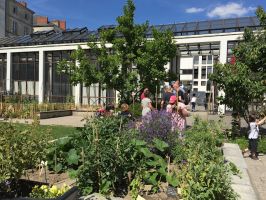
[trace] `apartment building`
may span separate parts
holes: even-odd
[[[15,0],[1,0],[0,3],[0,37],[7,37],[12,36],[27,35],[32,33],[33,21],[33,16],[34,12],[27,7],[27,3],[23,1],[19,2]]]

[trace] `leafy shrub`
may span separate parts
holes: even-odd
[[[127,173],[132,170],[132,163],[130,160],[132,156],[130,139],[135,132],[123,129],[121,117],[107,117],[105,118],[95,118],[88,122],[82,131],[80,135],[79,141],[83,141],[81,145],[84,149],[84,162],[78,172],[78,184],[83,193],[86,194],[93,192],[99,192],[103,194],[108,194],[111,192],[119,193],[124,191],[117,191],[117,188],[123,188],[125,193],[127,189],[126,187],[128,184]]]
[[[230,142],[238,144],[241,150],[243,150],[247,148],[248,148],[248,139],[244,137],[236,137],[235,139],[229,140]]]
[[[266,136],[262,136],[258,143],[258,152],[260,152],[266,154]]]
[[[75,135],[72,135],[72,136],[60,138],[54,141],[51,146],[48,150],[48,156],[47,154],[49,168],[58,173],[61,172],[65,171],[72,168],[77,169],[80,163],[80,154],[79,156],[76,149],[80,150],[80,148],[75,148],[73,144],[73,140],[76,139],[72,137]]]
[[[206,122],[201,121],[197,119],[193,126],[190,130],[186,132],[186,137],[184,141],[184,148],[185,146],[184,154],[186,158],[186,163],[180,165],[181,169],[178,174],[180,185],[182,189],[182,199],[197,199],[208,200],[212,199],[215,200],[232,199],[236,199],[237,196],[231,187],[231,180],[230,176],[231,172],[231,168],[229,165],[225,165],[222,153],[223,152],[217,147],[221,145],[223,136],[221,131],[213,124],[209,124]]]
[[[9,123],[0,123],[0,167],[1,165],[0,172],[0,182],[11,179],[19,179],[26,169],[32,168],[37,165],[40,161],[45,159],[46,150],[49,145],[47,142],[47,138],[49,141],[49,136],[48,132],[44,138],[44,134],[39,132],[38,125],[34,124],[28,128],[23,131],[18,130],[16,127]]]
[[[134,103],[134,105],[132,104],[129,105],[129,110],[133,115],[133,117],[137,117],[135,118],[140,117],[141,117],[142,113],[142,108],[141,103]]]
[[[169,145],[165,142],[156,138],[149,144],[142,140],[132,140],[133,147],[132,151],[133,163],[136,166],[134,175],[134,179],[131,184],[132,190],[132,198],[135,199],[137,195],[141,188],[141,185],[147,184],[152,185],[152,191],[156,193],[159,189],[162,182],[168,182],[172,186],[176,187],[178,185],[177,178],[176,174],[174,170],[171,171],[169,170],[170,160],[169,156],[167,154]]]

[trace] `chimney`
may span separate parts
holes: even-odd
[[[48,17],[46,16],[34,16],[34,21],[36,24],[37,25],[43,25],[48,24]]]
[[[60,19],[59,24],[60,29],[61,29],[65,31],[66,29],[66,20],[61,20]]]
[[[27,2],[23,1],[20,1],[19,4],[26,8],[27,8]]]
[[[52,20],[51,23],[57,26],[59,27],[57,28],[60,28],[62,30],[66,30],[66,21],[64,20]]]

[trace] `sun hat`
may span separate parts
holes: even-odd
[[[171,103],[171,104],[176,102],[177,101],[177,97],[173,95],[170,97],[169,103]]]

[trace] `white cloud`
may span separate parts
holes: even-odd
[[[230,2],[225,5],[218,6],[216,7],[211,11],[207,13],[207,16],[211,18],[217,17],[220,18],[238,17],[244,16],[245,15],[249,13],[250,12],[252,12],[257,8],[253,7],[245,7],[241,4],[236,3],[232,2]]]
[[[192,8],[187,8],[186,11],[186,13],[197,13],[202,12],[205,10],[202,8],[190,7]]]

